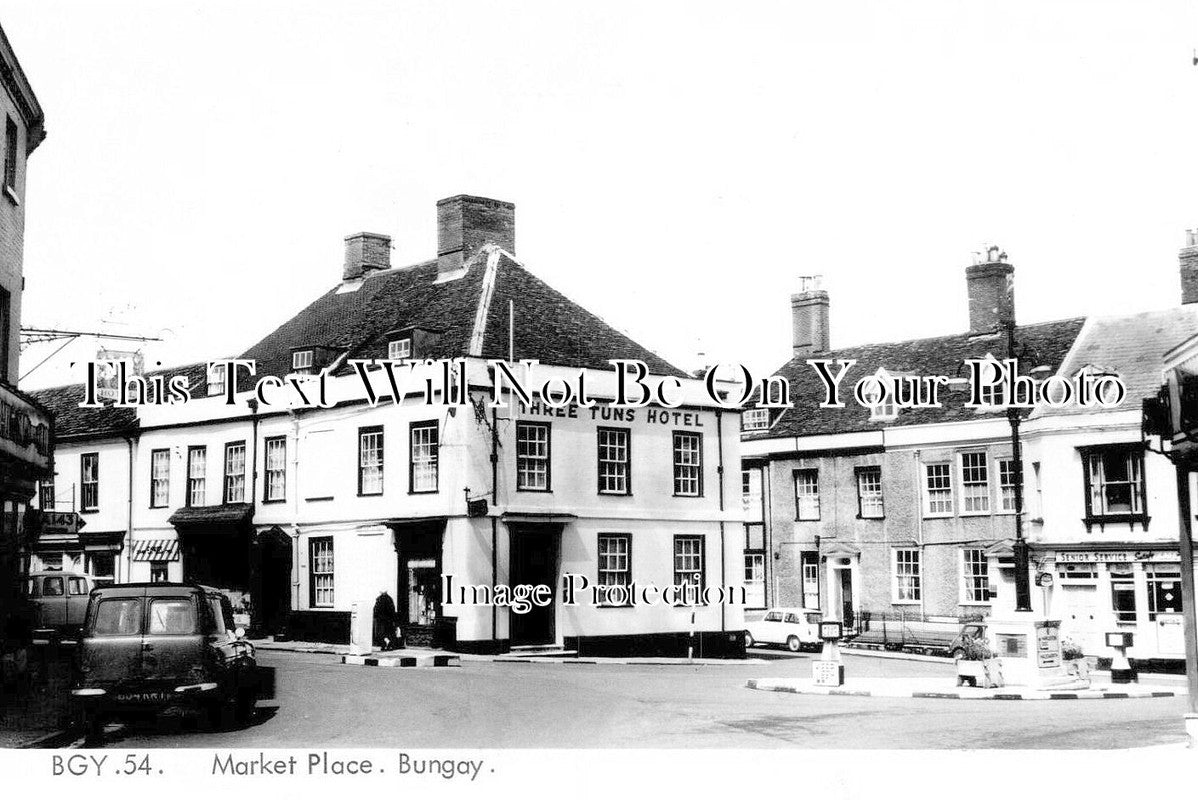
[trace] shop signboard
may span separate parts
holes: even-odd
[[[1058,621],[1043,621],[1036,623],[1037,662],[1038,668],[1053,668],[1061,665],[1061,647]]]

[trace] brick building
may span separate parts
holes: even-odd
[[[2,29],[0,29],[0,80],[4,90],[0,95],[0,122],[3,126],[3,174],[0,195],[0,643],[11,640],[9,618],[21,568],[21,552],[27,537],[27,510],[34,494],[35,482],[46,476],[52,464],[51,435],[52,419],[43,407],[18,390],[19,335],[21,318],[21,300],[25,285],[23,262],[27,158],[45,137],[43,112]]]
[[[845,408],[820,409],[823,385],[808,358],[854,361],[845,379],[846,393],[861,377],[876,376],[889,383],[904,376],[961,376],[965,359],[1006,358],[1007,342],[1000,323],[1014,314],[1013,267],[995,250],[965,271],[970,329],[953,335],[829,350],[829,297],[822,289],[810,289],[792,297],[795,357],[778,372],[790,380],[794,406],[778,412],[747,411],[743,435],[743,480],[756,521],[746,527],[746,576],[760,575],[762,604],[819,607],[830,617],[852,622],[858,614],[956,617],[990,613],[1001,583],[1014,580],[1009,558],[995,555],[1014,534],[1013,462],[1008,421],[1004,409],[968,407],[965,386],[949,386],[940,408],[906,409],[884,404],[865,409],[850,399]],[[1037,366],[1055,373],[1082,327],[1081,318],[1018,326],[1016,336],[1027,357],[1020,362],[1021,372]]]

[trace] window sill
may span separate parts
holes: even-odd
[[[381,497],[385,494],[381,491],[377,492],[358,492],[357,495],[359,497]]]
[[[90,514],[99,513],[99,507],[93,508],[81,508],[78,513],[83,514]]]
[[[286,498],[264,499],[260,502],[264,505],[272,505],[281,504],[286,502]]]
[[[678,498],[700,499],[704,496],[701,494],[687,494],[675,493],[671,496]]]
[[[892,598],[891,605],[914,606],[918,606],[922,604],[922,600],[893,600]]]
[[[958,604],[961,606],[974,607],[984,607],[993,605],[993,600],[976,601],[970,600],[959,600]]]
[[[334,496],[331,495],[327,496],[322,496],[305,498],[305,502],[321,502],[332,501],[334,498]]]
[[[821,517],[809,518],[796,517],[794,521],[799,522],[817,522],[821,521]]]
[[[411,495],[433,495],[438,493],[439,489],[423,490],[418,490],[410,489],[408,493]]]
[[[869,516],[858,514],[855,517],[859,520],[873,520],[880,521],[885,519],[885,515]]]
[[[954,516],[952,513],[929,513],[925,512],[923,515],[923,519],[948,519]]]
[[[1145,514],[1112,514],[1114,515],[1092,516],[1083,517],[1082,521],[1086,528],[1087,532],[1092,532],[1093,527],[1097,525],[1100,531],[1105,531],[1105,526],[1109,524],[1127,524],[1134,530],[1138,522],[1143,531],[1147,531],[1151,517]]]
[[[960,512],[959,516],[964,517],[984,517],[991,516],[992,512],[988,510],[983,511],[964,511]]]
[[[523,487],[517,486],[516,489],[517,492],[544,494],[548,494],[552,493],[552,488],[541,488]]]

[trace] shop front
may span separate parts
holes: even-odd
[[[1045,550],[1037,581],[1044,592],[1048,616],[1062,620],[1061,634],[1079,644],[1088,655],[1111,657],[1116,653],[1105,646],[1105,633],[1125,632],[1133,634],[1133,645],[1127,656],[1139,660],[1180,660],[1184,658],[1180,559],[1176,548],[1163,544],[1081,549],[1059,547]]]

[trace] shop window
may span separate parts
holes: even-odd
[[[1182,613],[1181,578],[1180,565],[1148,565],[1146,569],[1147,579],[1149,621],[1155,621],[1160,613]]]
[[[630,483],[630,430],[623,428],[609,428],[599,427],[597,431],[598,454],[598,493],[603,494],[626,495],[631,494]]]
[[[81,511],[97,511],[99,507],[99,476],[98,469],[99,453],[83,453],[81,457]]]
[[[988,561],[984,549],[978,548],[962,548],[962,603],[990,603],[990,590],[988,572]]]
[[[384,433],[381,426],[359,428],[359,447],[358,492],[359,496],[370,495],[382,495],[384,490]]]
[[[598,566],[597,575],[598,585],[604,587],[626,587],[631,585],[631,536],[627,534],[600,534],[598,541]],[[605,605],[612,604],[605,601]]]
[[[820,501],[818,471],[814,469],[803,469],[794,471],[795,498],[796,502],[796,519],[802,521],[815,521],[820,519]]]
[[[693,591],[684,598],[699,603],[704,585],[704,567],[703,536],[674,536],[674,585],[693,587]]]
[[[856,474],[858,509],[858,517],[864,519],[880,519],[884,517],[884,508],[882,487],[881,468],[877,466],[857,467]]]
[[[206,446],[191,446],[188,450],[187,483],[187,506],[194,507],[204,506],[206,502]]]
[[[1086,509],[1085,523],[1088,529],[1094,524],[1117,522],[1141,523],[1146,527],[1148,520],[1146,513],[1145,490],[1143,478],[1143,450],[1137,445],[1099,448],[1083,450]]]
[[[893,578],[893,603],[915,603],[920,602],[922,597],[921,574],[921,552],[917,549],[900,548],[892,550]]]
[[[115,554],[110,552],[87,553],[86,572],[94,577],[96,585],[102,586],[115,583]]]
[[[438,491],[439,459],[439,431],[437,423],[432,422],[413,423],[410,430],[410,493],[434,493]]]
[[[310,606],[314,608],[328,608],[334,606],[334,546],[332,537],[319,537],[309,539]]]
[[[169,502],[169,485],[170,453],[169,449],[156,449],[151,451],[151,508],[158,508],[166,507]]]
[[[1063,564],[1058,566],[1058,577],[1063,581],[1092,581],[1097,579],[1097,569],[1095,565],[1090,563],[1082,563],[1078,564]]]
[[[169,562],[165,561],[152,561],[150,564],[150,583],[162,583],[169,582]]]
[[[673,478],[674,494],[678,496],[697,497],[702,495],[702,435],[697,433],[677,431],[673,432]]]
[[[286,437],[281,436],[266,438],[265,443],[265,491],[264,502],[277,502],[285,500],[286,494]]]
[[[932,463],[924,465],[925,481],[925,503],[924,512],[926,517],[949,516],[953,513],[952,483],[952,469],[950,463]]]
[[[517,489],[523,491],[550,491],[550,437],[551,429],[548,423],[519,422],[516,428],[516,459]]]
[[[1112,596],[1112,607],[1117,623],[1135,623],[1137,620],[1134,573],[1130,571],[1118,571],[1113,567],[1110,572],[1110,580]]]
[[[962,506],[961,511],[962,515],[979,514],[987,514],[990,509],[987,454],[983,452],[961,453]]]
[[[224,503],[244,503],[245,501],[246,446],[244,441],[226,444],[225,448],[223,498]]]

